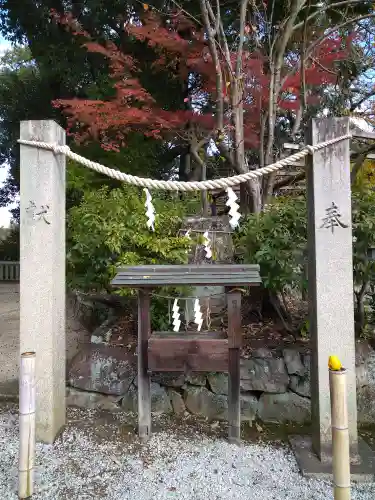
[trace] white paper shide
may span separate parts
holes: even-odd
[[[175,299],[172,308],[173,330],[174,332],[178,332],[180,328],[181,323],[179,310],[178,299]]]
[[[152,203],[152,198],[151,194],[147,188],[143,188],[146,195],[146,200],[145,204],[147,220],[147,226],[150,230],[155,231],[154,225],[155,221],[155,209]]]
[[[230,207],[229,214],[230,218],[229,222],[232,228],[233,229],[234,229],[238,226],[241,215],[239,212],[239,208],[240,208],[237,202],[238,198],[236,194],[234,192],[232,188],[228,187],[226,190],[228,197],[228,201],[227,199],[226,206]]]
[[[206,231],[203,235],[203,243],[205,251],[205,255],[207,259],[211,259],[212,257],[211,239],[210,239],[208,231]]]
[[[197,330],[200,331],[202,327],[203,322],[203,318],[201,310],[200,303],[198,298],[196,298],[194,302],[194,323],[197,324]]]

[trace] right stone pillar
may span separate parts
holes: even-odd
[[[355,354],[355,344],[353,286],[351,192],[350,173],[350,140],[346,139],[318,151],[309,157],[307,169],[308,215],[308,253],[309,259],[308,276],[309,310],[311,345],[311,393],[312,415],[312,447],[321,462],[331,461],[331,420],[328,359],[331,354],[337,355],[348,372],[347,378],[349,429],[352,460],[356,461],[358,454]],[[312,120],[306,144],[315,145],[324,141],[349,134],[349,118],[324,118]]]

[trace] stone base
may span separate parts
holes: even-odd
[[[295,456],[298,465],[303,476],[313,478],[332,481],[332,463],[322,463],[313,450],[311,437],[307,436],[292,436],[288,439]],[[359,438],[358,445],[361,462],[358,464],[351,464],[351,480],[354,482],[373,482],[375,479],[375,453],[362,438]]]

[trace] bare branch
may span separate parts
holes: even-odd
[[[242,67],[243,47],[244,43],[245,27],[246,15],[248,0],[242,0],[241,4],[240,13],[240,22],[239,43],[237,53],[236,67],[236,71],[235,75],[237,81],[241,77]]]
[[[232,80],[233,75],[232,74],[232,67],[230,53],[226,35],[224,29],[221,17],[219,17],[219,34],[223,41],[224,48],[216,39],[215,42],[219,50],[223,56],[225,60],[228,67],[228,73]],[[207,6],[211,19],[216,19],[210,2],[207,2]],[[219,0],[217,0],[217,8],[220,9]],[[220,11],[219,14],[220,16]]]
[[[207,4],[208,4],[208,0],[200,0],[202,14],[206,31],[207,32],[209,47],[212,59],[215,67],[216,77],[217,94],[216,98],[217,108],[217,130],[222,131],[224,127],[224,112],[223,89],[223,79],[222,70],[216,45],[214,32],[211,26]]]
[[[306,21],[309,22],[323,13],[327,10],[331,10],[337,7],[341,7],[346,5],[350,6],[352,4],[361,4],[366,3],[368,2],[363,2],[363,0],[345,0],[347,1],[342,1],[327,5],[326,7],[322,7],[322,5],[317,4],[310,7],[314,8],[314,7],[318,9],[317,11],[310,15],[306,16]],[[293,27],[294,32],[295,31],[299,29],[303,26],[305,21],[301,21]]]
[[[207,167],[206,162],[203,161],[200,157],[196,149],[195,148],[191,150],[191,152],[193,157],[201,167],[201,180],[206,180]],[[208,216],[208,202],[207,191],[201,191],[201,197],[203,216]]]
[[[284,187],[295,184],[295,183],[299,182],[304,179],[306,175],[306,171],[303,171],[298,174],[281,180],[274,185],[274,190],[276,191]]]
[[[216,0],[216,10],[217,8],[216,18],[211,5],[210,2],[207,2],[207,6],[210,18],[211,18],[211,22],[215,24],[214,32],[215,36],[218,34],[220,26],[221,21],[220,10],[220,0]]]
[[[364,95],[360,100],[356,102],[351,105],[350,110],[351,112],[355,111],[355,109],[362,105],[366,100],[374,96],[375,96],[375,89],[372,89],[372,90]]]
[[[270,89],[268,125],[268,138],[265,156],[265,163],[268,164],[272,162],[272,151],[275,134],[275,128],[277,112],[277,102],[282,85],[281,80],[281,70],[283,65],[286,47],[293,33],[293,27],[297,16],[305,0],[292,0],[290,8],[290,13],[284,24],[279,36],[274,44],[274,53],[271,54],[270,61],[271,74],[270,77]],[[275,177],[273,174],[264,179],[264,187],[263,192],[266,199],[271,195],[272,187]]]
[[[307,57],[310,57],[310,55],[314,49],[318,46],[326,39],[331,35],[342,28],[351,24],[358,22],[362,20],[371,18],[375,17],[375,13],[370,13],[372,14],[368,14],[359,16],[352,18],[332,28],[310,45],[307,50]]]

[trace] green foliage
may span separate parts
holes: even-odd
[[[359,286],[370,281],[375,277],[374,273],[375,269],[374,264],[368,257],[368,248],[375,248],[375,192],[371,189],[364,188],[359,191],[354,191],[352,195],[353,245],[354,284]]]
[[[276,292],[284,291],[288,287],[300,287],[302,283],[302,274],[303,258],[306,245],[307,234],[306,219],[306,202],[304,198],[290,199],[279,198],[274,200],[262,214],[250,214],[241,225],[241,229],[236,236],[236,245],[239,249],[242,260],[248,263],[256,263],[260,265],[264,286]]]
[[[172,196],[161,198],[154,193],[153,202],[156,212],[155,232],[147,230],[146,222],[144,193],[140,190],[126,185],[111,190],[107,187],[85,193],[81,204],[70,209],[68,221],[68,281],[71,287],[94,290],[108,289],[110,281],[116,273],[116,267],[120,265],[171,264],[186,262],[189,240],[177,234],[187,206]]]
[[[12,227],[5,239],[0,240],[0,260],[5,261],[19,261],[20,257],[19,244],[20,243],[19,238],[20,234],[18,225],[14,227]]]
[[[367,190],[375,187],[375,160],[366,159],[363,163],[355,178],[355,182],[354,191],[360,191]]]
[[[266,211],[258,215],[249,215],[236,236],[236,244],[239,250],[240,257],[244,262],[260,264],[263,282],[265,287],[277,293],[284,293],[291,289],[302,291],[307,285],[305,274],[307,250],[307,232],[306,199],[302,198],[284,198],[276,199],[269,206]],[[366,321],[375,319],[368,314],[364,317],[366,294],[370,293],[370,306],[372,301],[375,311],[375,263],[368,259],[368,249],[375,246],[375,193],[369,185],[363,183],[352,191],[353,264],[354,292],[356,296],[356,317],[359,331],[364,331],[366,327]],[[308,322],[303,328],[303,333],[307,334],[308,326]]]
[[[39,10],[31,7],[30,16],[13,4],[12,7],[20,15],[28,33],[29,47],[14,46],[1,57],[0,82],[0,164],[10,166],[9,176],[0,191],[0,206],[6,206],[14,201],[19,190],[19,147],[16,142],[19,137],[19,123],[23,120],[56,119],[65,129],[65,118],[52,105],[53,99],[75,97],[96,99],[105,95],[109,87],[113,92],[113,82],[109,81],[107,64],[101,55],[88,53],[78,40],[55,24],[50,22],[49,8]],[[98,162],[131,174],[159,179],[169,178],[176,168],[175,162],[178,155],[168,143],[145,137],[138,132],[128,136],[125,146],[119,153],[104,151],[98,142],[93,141],[85,146],[73,146],[74,151]],[[83,174],[84,167],[70,165],[68,172],[67,208],[76,205],[83,195],[83,190],[76,185],[71,186],[70,182],[84,184],[88,180],[93,188],[103,185],[118,187],[119,183],[94,173]],[[161,89],[159,93],[170,97],[172,89],[165,90],[165,85],[161,85],[157,77],[153,76],[153,84]],[[116,7],[123,13],[123,5],[120,1]],[[54,5],[60,11],[61,5]],[[18,211],[13,211],[16,219]],[[0,17],[8,16],[3,12]],[[35,22],[30,21],[35,15]],[[179,101],[184,102],[180,95]]]
[[[369,249],[375,248],[375,193],[371,187],[371,183],[366,182],[352,194],[353,241],[354,289],[356,301],[355,306],[357,330],[364,335],[368,335],[369,327],[369,323],[375,323],[375,262],[369,258],[368,253]],[[366,298],[370,298],[367,305]]]
[[[30,119],[36,120],[54,118],[57,114],[52,110],[50,102],[52,98],[51,88],[43,79],[38,68],[32,61],[30,52],[27,48],[15,47],[4,54],[0,60],[0,118],[1,122],[0,135],[0,165],[9,167],[10,171],[4,185],[0,190],[0,206],[5,206],[14,201],[19,188],[19,148],[18,143],[20,121]]]

